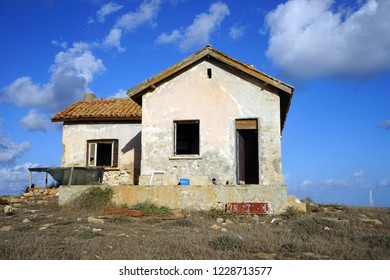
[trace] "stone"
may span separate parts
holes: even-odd
[[[31,221],[27,218],[26,218],[21,222],[24,223],[29,223]]]
[[[224,219],[222,218],[218,218],[217,217],[216,222],[220,224],[224,222]]]
[[[220,230],[221,228],[222,227],[216,224],[215,224],[210,227],[210,228],[214,230]]]
[[[221,228],[221,232],[228,232],[228,229],[224,228]]]
[[[77,222],[81,222],[82,220],[83,219],[79,217],[78,219],[77,217]]]
[[[231,219],[226,219],[225,223],[226,222],[228,224],[233,224],[233,221],[229,220]]]
[[[360,220],[362,221],[360,222],[365,223],[377,225],[383,225],[383,222],[377,219],[371,219],[365,218]]]
[[[100,232],[103,230],[99,228],[94,228],[93,227],[92,232],[97,233],[95,232]]]
[[[89,223],[100,224],[104,224],[104,220],[99,218],[89,217],[88,216],[88,221]]]
[[[14,213],[16,209],[10,205],[6,205],[4,208],[4,212],[6,215],[10,215]]]
[[[255,215],[251,218],[252,220],[252,222],[257,223],[259,223],[260,219],[261,218],[257,215]]]
[[[330,231],[330,228],[326,226],[327,227],[324,227],[325,232],[326,231]]]
[[[328,221],[340,224],[348,225],[349,224],[349,220],[344,219],[336,218],[323,217],[322,220]]]
[[[282,220],[284,219],[278,218],[274,218],[271,220],[271,224],[276,225],[282,225],[284,221]]]
[[[12,230],[14,228],[11,226],[4,226],[0,228],[1,231],[3,232],[7,232]]]

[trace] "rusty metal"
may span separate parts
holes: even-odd
[[[227,203],[227,205],[226,212],[230,214],[250,214],[263,215],[267,215],[269,212],[269,206],[267,202],[238,202],[236,203]]]

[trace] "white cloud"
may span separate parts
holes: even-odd
[[[390,187],[390,180],[387,178],[382,179],[381,181],[379,181],[377,185],[380,187]]]
[[[166,43],[178,43],[181,50],[185,51],[196,47],[203,46],[209,43],[211,34],[220,26],[225,17],[231,14],[227,5],[221,2],[217,2],[212,4],[209,8],[208,12],[196,15],[191,25],[185,28],[184,27],[184,32],[177,30],[172,31],[170,34],[163,33],[157,38],[156,42],[161,44]]]
[[[388,32],[390,23],[390,2],[386,0],[368,0],[359,2],[360,6],[353,10],[340,5],[335,13],[334,9],[335,4],[333,0],[289,0],[267,14],[266,21],[270,35],[267,56],[287,74],[295,78],[306,79],[318,76],[337,76],[366,75],[373,74],[379,71],[390,70],[390,32]]]
[[[112,47],[116,48],[118,52],[122,52],[126,49],[122,47],[120,42],[122,35],[122,30],[118,28],[113,28],[104,40],[103,45],[103,46],[108,47]]]
[[[379,125],[379,128],[381,128],[385,129],[390,130],[390,120],[384,120],[386,121],[382,121]]]
[[[156,42],[162,44],[173,43],[181,39],[182,35],[179,30],[174,30],[169,34],[163,33],[159,35],[157,39],[156,38]]]
[[[38,165],[27,162],[23,164],[10,167],[4,166],[0,166],[0,193],[11,195],[14,194],[18,194],[22,192],[27,185],[28,187],[29,179],[29,173],[28,168],[35,167]]]
[[[161,0],[144,0],[136,12],[129,12],[121,16],[114,27],[123,29],[127,31],[131,31],[141,25],[145,23],[153,23],[154,19],[157,15],[161,4]]]
[[[311,180],[307,179],[306,179],[299,185],[302,187],[307,187],[312,185],[313,183]]]
[[[107,97],[110,98],[128,98],[127,93],[126,95],[127,91],[126,90],[120,89],[119,88],[118,92],[117,92],[110,96]]]
[[[246,26],[241,25],[237,23],[230,27],[229,31],[229,35],[232,39],[236,40],[244,36],[246,30]]]
[[[39,112],[35,109],[32,109],[28,111],[27,115],[22,118],[20,122],[26,129],[33,131],[47,131],[49,127],[49,117]]]
[[[72,47],[58,53],[55,57],[54,63],[50,68],[51,76],[50,81],[43,85],[33,82],[30,77],[20,77],[0,91],[0,102],[9,103],[18,106],[41,106],[51,111],[61,109],[82,97],[85,92],[89,91],[88,86],[93,80],[94,76],[106,70],[102,61],[94,56],[91,51],[91,45],[83,42],[76,42]]]
[[[97,21],[102,23],[103,22],[104,22],[107,16],[116,12],[123,8],[123,6],[112,2],[109,3],[105,4],[101,7],[101,8],[97,13]]]
[[[0,131],[0,163],[9,163],[13,162],[16,158],[20,156],[31,148],[31,144],[29,142],[25,141],[20,144],[16,144],[11,140],[4,136],[2,131]],[[1,180],[0,181],[4,179],[0,176]]]
[[[58,46],[64,49],[66,49],[68,44],[67,44],[66,40],[65,42],[62,38],[58,41],[59,40],[52,40],[51,44],[55,46]]]

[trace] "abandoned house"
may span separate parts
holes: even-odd
[[[281,136],[293,94],[293,87],[229,56],[208,46],[128,90],[126,99],[101,99],[87,93],[84,98],[52,116],[52,122],[63,122],[63,152],[61,166],[66,167],[104,167],[104,176],[103,181],[113,186],[154,187],[161,189],[176,188],[179,193],[186,184],[188,192],[195,186],[194,195],[204,192],[198,202],[212,204],[204,193],[213,188],[217,191],[212,195],[214,202],[235,201],[266,201],[280,208],[286,205],[287,197],[281,169]],[[151,194],[156,195],[155,188]],[[197,200],[193,197],[189,200]]]

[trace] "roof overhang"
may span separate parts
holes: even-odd
[[[291,102],[294,90],[294,87],[283,82],[247,64],[241,62],[207,45],[205,48],[186,58],[166,69],[135,86],[127,91],[128,96],[140,104],[142,101],[142,96],[146,93],[153,91],[159,86],[170,80],[190,68],[204,61],[215,61],[242,73],[243,74],[262,82],[263,87],[280,96],[281,122],[281,131],[283,130]]]

